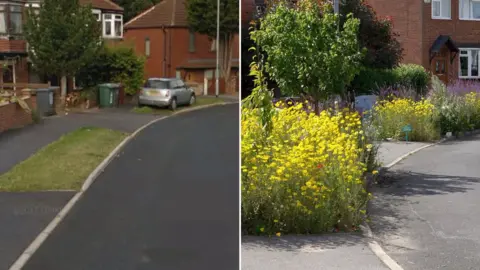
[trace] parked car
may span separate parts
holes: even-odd
[[[196,98],[194,90],[186,85],[183,80],[176,78],[149,78],[146,82],[140,93],[138,101],[138,105],[149,105],[161,107],[168,107],[172,110],[175,110],[180,105],[194,105]]]

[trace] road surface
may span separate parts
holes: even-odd
[[[66,217],[31,258],[23,269],[27,270],[104,269],[128,270],[137,269],[190,269],[238,269],[239,261],[239,183],[239,144],[238,104],[231,104],[177,115],[153,124],[142,132],[124,148],[121,154],[104,171]]]
[[[466,139],[449,142],[425,149],[415,154],[393,167],[389,173],[374,192],[375,198],[370,209],[372,230],[388,254],[406,270],[461,269],[479,269],[480,261],[480,196],[480,135]]]

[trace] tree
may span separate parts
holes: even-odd
[[[352,18],[351,14],[347,16],[342,28],[339,27],[338,15],[334,14],[331,4],[320,4],[314,0],[300,1],[297,8],[289,8],[286,3],[279,3],[261,19],[259,29],[252,32],[252,38],[268,56],[266,66],[266,70],[271,78],[277,83],[283,93],[295,95],[302,95],[314,102],[315,110],[319,112],[318,101],[325,101],[333,95],[339,95],[345,98],[345,88],[359,71],[361,61],[364,53],[360,50],[357,35],[360,20]]]
[[[83,87],[93,87],[106,82],[114,82],[122,84],[127,94],[134,95],[142,86],[144,82],[144,64],[145,59],[136,55],[134,49],[127,46],[124,45],[116,47],[110,47],[104,46],[96,55],[95,60],[82,67],[77,74],[78,80]]]
[[[25,37],[29,45],[28,51],[34,67],[46,75],[54,75],[62,78],[61,90],[63,102],[66,95],[66,76],[74,76],[77,71],[94,57],[98,49],[102,46],[101,39],[101,31],[100,26],[93,15],[91,9],[91,5],[81,6],[78,0],[45,0],[40,7],[39,14],[35,13],[33,9],[29,9],[24,31]]]
[[[159,3],[161,1],[159,0],[114,0],[115,3],[124,8],[124,21],[127,22],[142,12]]]
[[[358,34],[359,45],[367,49],[365,57],[362,62],[363,66],[370,68],[389,69],[397,66],[402,60],[403,49],[397,39],[398,35],[393,31],[392,22],[389,17],[383,18],[378,18],[374,10],[362,0],[342,0],[340,8],[342,23],[343,24],[347,15],[351,13],[356,18],[360,20],[360,24]]]
[[[235,34],[238,33],[239,21],[239,0],[220,0],[220,33],[219,48],[220,60],[220,75],[223,75],[225,82],[229,82],[231,67],[233,48],[233,39]],[[216,39],[217,27],[217,0],[190,0],[186,2],[188,23],[191,30],[206,35],[212,39]]]

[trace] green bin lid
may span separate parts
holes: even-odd
[[[119,88],[120,86],[120,84],[116,83],[103,83],[105,84],[100,84],[97,86],[102,87],[115,88]]]

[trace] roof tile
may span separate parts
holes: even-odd
[[[187,21],[187,16],[185,4],[185,0],[162,0],[161,2],[148,10],[145,11],[125,24],[124,29],[142,28],[147,28],[167,26],[188,26]]]
[[[123,8],[118,5],[110,0],[79,0],[80,4],[84,5],[91,4],[92,4],[93,8],[101,9],[105,10],[122,11],[123,11]]]

